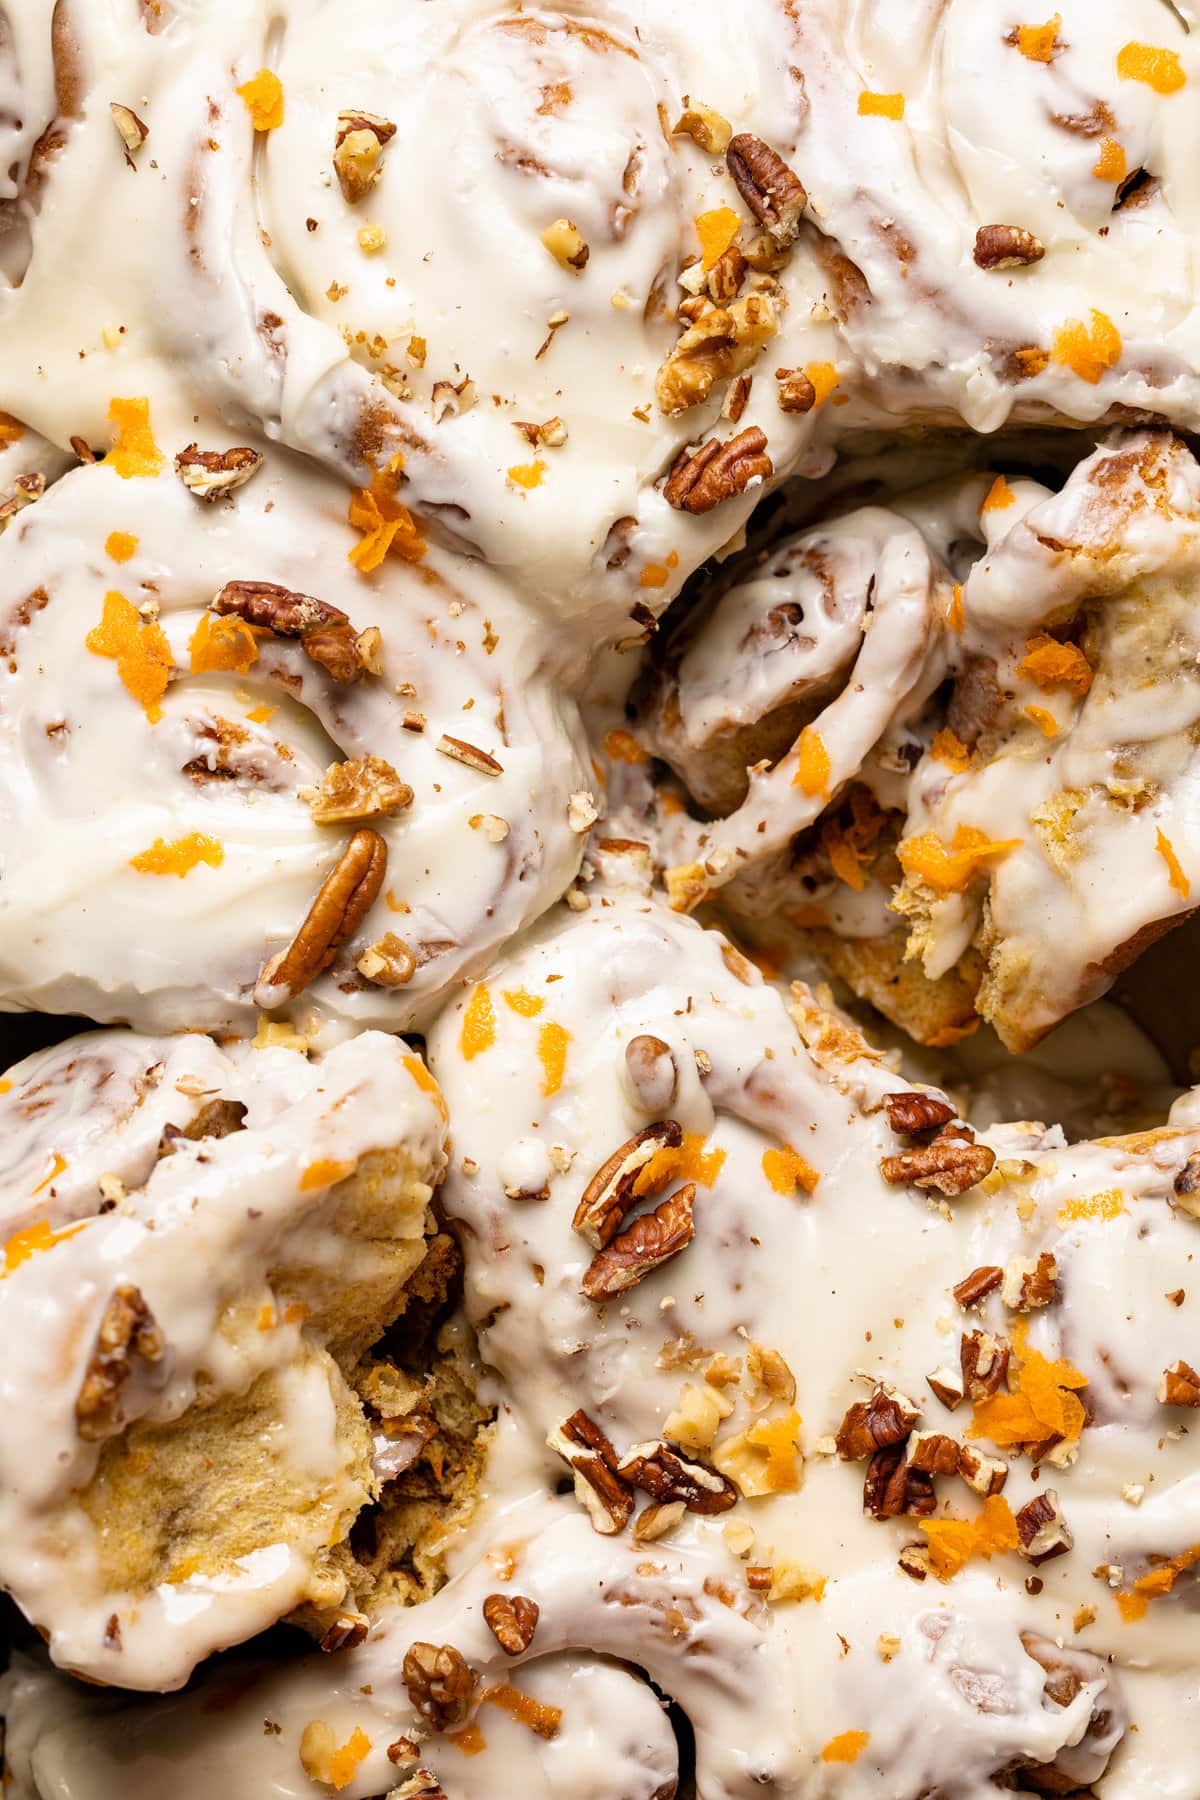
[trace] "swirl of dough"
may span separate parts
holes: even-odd
[[[586,787],[572,704],[548,683],[543,650],[523,610],[486,571],[434,550],[366,576],[346,560],[363,546],[345,523],[345,491],[277,454],[231,499],[207,504],[170,468],[136,403],[105,463],[69,474],[9,531],[0,611],[3,654],[4,821],[3,1002],[158,1027],[247,1028],[261,1006],[398,1029],[426,1015],[449,985],[564,890],[578,867],[581,839],[568,823],[569,795]],[[214,474],[200,461],[183,472],[201,484]]]
[[[0,286],[19,286],[28,265],[34,224],[51,170],[83,114],[88,77],[78,29],[77,0],[56,0],[52,7],[29,8],[13,0],[0,8]]]

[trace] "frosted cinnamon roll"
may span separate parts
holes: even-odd
[[[428,1205],[444,1164],[445,1107],[424,1066],[396,1040],[367,1032],[311,1063],[293,1048],[222,1050],[199,1033],[160,1039],[103,1031],[70,1040],[13,1068],[2,1082],[4,1263],[0,1292],[3,1386],[4,1527],[0,1579],[46,1638],[56,1663],[104,1684],[133,1688],[177,1687],[209,1651],[244,1639],[303,1603],[328,1615],[357,1610],[346,1541],[355,1518],[398,1469],[388,1462],[391,1424],[366,1398],[379,1383],[367,1354],[419,1284],[432,1226]]]
[[[411,538],[395,544],[399,521],[353,498],[318,475],[247,447],[159,449],[145,400],[116,401],[105,463],[69,474],[8,530],[0,599],[6,777],[0,783],[5,901],[0,936],[0,1003],[162,1026],[254,1029],[263,1014],[403,1028],[425,1014],[449,986],[567,886],[583,843],[570,796],[587,794],[570,700],[551,691],[527,615],[489,574]]]
[[[1185,429],[1195,426],[1200,404],[1192,250],[1197,83],[1200,65],[1183,9],[1146,0],[1066,0],[1054,9],[1023,9],[993,0],[824,1],[796,9],[794,59],[803,72],[808,107],[795,161],[821,241],[825,300],[837,318],[841,347],[862,378],[864,395],[885,414],[958,416],[975,430],[992,431],[1011,415],[1086,421],[1150,415]]]
[[[555,614],[592,618],[598,633],[628,637],[701,560],[736,534],[766,482],[792,468],[820,471],[839,395],[829,318],[814,319],[812,257],[797,245],[806,195],[789,162],[805,109],[787,6],[756,0],[751,29],[720,7],[603,0],[591,9],[513,8],[478,0],[362,7],[331,32],[325,0],[294,0],[277,35],[271,5],[186,10],[150,40],[131,5],[88,31],[96,87],[146,95],[139,118],[148,132],[126,180],[111,122],[89,118],[69,149],[54,243],[39,248],[20,322],[47,291],[59,291],[71,240],[89,230],[98,185],[135,243],[155,243],[154,301],[139,269],[104,268],[134,349],[157,348],[156,375],[181,409],[192,393],[220,409],[233,429],[261,428],[352,476],[401,452],[408,501],[436,527],[518,574],[529,595]],[[100,396],[74,363],[82,319],[62,351],[72,415],[39,385],[42,429],[78,431]],[[23,397],[29,375],[14,366],[12,391]]]

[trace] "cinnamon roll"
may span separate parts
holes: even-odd
[[[588,794],[571,702],[549,688],[544,651],[520,605],[486,572],[415,540],[372,572],[398,528],[333,483],[249,447],[160,450],[145,400],[114,401],[115,441],[102,464],[69,474],[7,532],[2,588],[4,896],[0,929],[0,1005],[70,1011],[153,1027],[253,1030],[265,1012],[301,1021],[318,1015],[398,1029],[425,1015],[452,983],[565,889],[577,867],[583,839],[568,817],[572,794]]]

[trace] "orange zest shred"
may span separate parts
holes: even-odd
[[[571,1034],[558,1023],[551,1021],[541,1027],[538,1036],[538,1054],[544,1074],[541,1090],[543,1097],[551,1097],[561,1089],[564,1077]]]
[[[977,828],[960,824],[956,828],[952,844],[948,847],[936,833],[928,833],[905,841],[898,846],[897,855],[906,875],[911,879],[921,881],[939,895],[961,892],[993,860],[1020,846],[1023,839],[993,841]]]
[[[942,1519],[919,1521],[919,1528],[926,1534],[933,1573],[943,1582],[949,1581],[976,1555],[989,1560],[992,1556],[1019,1549],[1020,1539],[1014,1516],[1008,1503],[1000,1496],[989,1496],[975,1519]]]
[[[862,1730],[847,1730],[830,1739],[823,1747],[821,1753],[821,1760],[828,1764],[854,1764],[870,1741],[870,1733]]]
[[[1164,96],[1174,94],[1186,85],[1187,77],[1176,51],[1161,47],[1146,45],[1131,41],[1123,46],[1117,56],[1117,72],[1120,79],[1136,80],[1149,86],[1157,93]]]
[[[796,746],[797,765],[791,784],[800,787],[805,794],[810,797],[823,795],[827,797],[832,764],[828,751],[823,739],[813,726],[807,726],[801,733]]]
[[[248,721],[257,724],[267,724],[279,709],[278,706],[263,703],[256,706],[245,715]]]
[[[355,1161],[327,1159],[318,1159],[306,1167],[300,1179],[299,1192],[308,1192],[333,1185],[354,1173],[357,1166]]]
[[[55,1152],[52,1157],[52,1165],[50,1171],[32,1191],[34,1197],[50,1186],[68,1167],[67,1159],[59,1153]]]
[[[761,1488],[757,1491],[788,1492],[797,1490],[800,1484],[799,1462],[802,1420],[793,1406],[777,1418],[759,1420],[744,1433],[744,1443],[751,1448],[765,1453],[765,1465],[761,1472]]]
[[[736,238],[743,222],[738,213],[730,207],[723,206],[696,216],[694,222],[702,253],[702,267],[706,272],[712,269]]]
[[[21,440],[25,432],[25,427],[9,413],[0,410],[0,447],[5,447]]]
[[[194,832],[169,842],[160,837],[156,839],[150,848],[129,859],[129,866],[141,874],[184,878],[201,863],[215,868],[223,864],[224,854],[221,842],[206,834]]]
[[[793,1195],[799,1188],[809,1195],[814,1191],[820,1178],[818,1172],[791,1145],[785,1145],[778,1149],[767,1149],[762,1156],[762,1166],[765,1177],[772,1188],[781,1195]]]
[[[143,707],[150,723],[156,723],[163,716],[159,701],[166,690],[173,665],[171,650],[165,634],[157,624],[143,621],[132,603],[117,591],[110,591],[105,596],[101,623],[86,635],[86,648],[94,654],[115,659],[119,678],[126,689]]]
[[[537,459],[528,464],[511,466],[507,471],[508,480],[517,487],[527,491],[532,491],[541,485],[547,466],[543,460]]]
[[[460,1040],[460,1049],[465,1061],[469,1061],[491,1049],[496,1041],[496,1023],[494,1005],[489,988],[482,984],[475,988],[465,1009]]]
[[[1093,671],[1082,651],[1075,644],[1063,643],[1045,634],[1038,634],[1026,641],[1026,653],[1018,666],[1018,673],[1046,691],[1062,688],[1069,689],[1081,697],[1086,696],[1093,682]]]
[[[963,584],[953,584],[951,601],[947,616],[947,622],[950,628],[957,635],[961,635],[964,624]]]
[[[404,1065],[417,1087],[431,1098],[443,1119],[447,1116],[447,1106],[439,1084],[422,1060],[417,1055],[406,1055],[403,1059]]]
[[[971,751],[950,728],[942,728],[935,733],[930,748],[930,754],[937,760],[945,764],[956,773],[962,773],[970,766]]]
[[[1158,828],[1156,839],[1156,849],[1166,864],[1171,888],[1186,900],[1190,896],[1191,883],[1180,863],[1171,841]]]
[[[1100,153],[1091,173],[1098,179],[1115,184],[1123,180],[1128,172],[1127,157],[1124,147],[1115,139],[1104,137],[1101,142]]]
[[[1119,361],[1123,346],[1119,330],[1105,313],[1093,308],[1090,313],[1090,325],[1078,319],[1069,319],[1055,334],[1053,348],[1054,360],[1062,366],[1070,368],[1078,377],[1093,386],[1098,384],[1103,373]]]
[[[472,1721],[466,1725],[445,1735],[447,1741],[464,1756],[473,1757],[482,1753],[487,1748],[487,1742],[477,1721]]]
[[[130,560],[138,548],[139,540],[137,536],[123,531],[113,531],[108,536],[105,543],[105,550],[110,559],[118,563],[124,563]]]
[[[812,362],[805,365],[805,373],[814,390],[814,409],[820,406],[840,385],[840,376],[835,365],[829,362]]]
[[[981,513],[989,513],[1006,509],[1014,503],[1015,497],[1004,476],[998,474],[981,505]]]
[[[34,1255],[49,1250],[83,1230],[89,1221],[83,1221],[57,1232],[52,1229],[48,1220],[39,1220],[12,1235],[4,1244],[4,1267],[0,1278],[6,1277]]]
[[[1059,735],[1059,726],[1057,720],[1049,710],[1035,704],[1029,704],[1023,710],[1026,717],[1030,719],[1047,739],[1051,739]]]
[[[12,1089],[14,1084],[11,1080],[5,1079],[0,1079],[0,1096],[9,1093]]]
[[[849,791],[851,821],[848,825],[842,818],[826,818],[821,825],[821,842],[834,873],[855,892],[865,892],[866,880],[863,870],[867,854],[875,843],[883,826],[885,815],[868,789],[856,783]]]
[[[1022,25],[1017,27],[1017,46],[1023,56],[1032,61],[1047,63],[1051,61],[1055,50],[1058,46],[1057,39],[1062,22],[1061,14],[1057,13],[1044,25]]]
[[[283,124],[285,115],[283,86],[272,70],[264,68],[259,70],[254,77],[236,89],[250,116],[254,130],[264,132],[276,129]]]
[[[1008,1393],[1000,1393],[976,1403],[968,1438],[984,1438],[1001,1448],[1037,1445],[1052,1437],[1074,1442],[1080,1435],[1086,1421],[1085,1408],[1074,1391],[1088,1386],[1088,1378],[1065,1359],[1051,1360],[1027,1345],[1027,1328],[1023,1320],[1014,1327]]]
[[[360,1765],[370,1752],[371,1741],[360,1727],[356,1727],[347,1742],[329,1756],[329,1779],[332,1786],[338,1790],[350,1785]]]
[[[157,476],[163,468],[165,459],[154,438],[150,420],[150,403],[147,397],[115,398],[109,404],[108,419],[116,428],[114,442],[105,459],[105,466],[111,468],[122,479]]]
[[[1155,1567],[1134,1581],[1132,1589],[1117,1595],[1118,1608],[1125,1622],[1133,1622],[1145,1616],[1150,1600],[1164,1596],[1172,1591],[1178,1577],[1200,1563],[1200,1543],[1184,1551],[1175,1557]]]
[[[1095,1219],[1111,1222],[1125,1211],[1124,1196],[1120,1190],[1112,1189],[1094,1195],[1077,1197],[1069,1200],[1059,1209],[1058,1218],[1061,1223],[1076,1222]]]
[[[503,990],[503,998],[512,1011],[523,1017],[530,1018],[536,1017],[543,1009],[545,1002],[542,997],[535,995],[524,989]]]
[[[214,671],[228,671],[245,674],[258,659],[259,652],[254,629],[243,620],[235,616],[218,616],[206,612],[201,618],[190,642],[190,664],[193,675]]]
[[[537,1701],[533,1696],[506,1681],[488,1688],[482,1696],[482,1702],[498,1707],[542,1738],[551,1739],[556,1736],[563,1716],[562,1708]]]
[[[629,731],[613,730],[606,735],[603,741],[603,749],[610,760],[634,765],[644,764],[648,759],[648,754]]]
[[[639,1198],[658,1191],[672,1180],[695,1184],[708,1188],[712,1187],[726,1159],[727,1152],[722,1149],[705,1150],[706,1139],[703,1135],[684,1132],[683,1143],[677,1148],[665,1147],[654,1154],[639,1173],[634,1183],[634,1193]]]
[[[374,472],[370,487],[353,490],[349,504],[348,521],[361,535],[361,541],[348,552],[348,559],[360,573],[367,574],[379,568],[390,553],[411,564],[424,558],[427,547],[412,512],[397,499],[405,459],[398,453],[381,469]]]
[[[858,115],[863,116],[877,116],[899,121],[904,117],[905,107],[905,96],[901,93],[878,93],[863,89],[858,96]]]

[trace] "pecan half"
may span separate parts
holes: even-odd
[[[646,1276],[681,1252],[694,1238],[693,1212],[696,1192],[695,1184],[688,1184],[666,1199],[651,1213],[643,1215],[622,1231],[596,1255],[583,1277],[582,1290],[589,1299],[599,1301],[614,1297],[639,1283]]]
[[[920,1407],[896,1390],[879,1386],[868,1401],[855,1403],[847,1411],[836,1435],[838,1456],[845,1461],[861,1461],[871,1457],[879,1450],[903,1443],[913,1431],[920,1418]]]
[[[880,1168],[885,1180],[894,1185],[911,1185],[927,1191],[935,1190],[948,1197],[957,1197],[975,1187],[991,1172],[996,1160],[994,1150],[959,1136],[950,1137],[940,1134],[933,1141],[882,1159]]]
[[[379,896],[386,874],[388,855],[386,841],[376,832],[366,827],[355,832],[338,862],[324,882],[290,946],[264,964],[254,990],[255,1004],[265,1009],[279,1005],[299,994],[334,961],[338,948],[353,936]]]
[[[317,790],[306,790],[314,822],[320,825],[342,825],[390,815],[411,806],[414,792],[387,760],[371,755],[330,764]]]
[[[1157,1398],[1160,1404],[1177,1407],[1200,1408],[1200,1374],[1187,1362],[1180,1360],[1164,1371],[1157,1388]]]
[[[617,1473],[617,1454],[610,1441],[584,1411],[577,1410],[547,1437],[547,1444],[570,1465],[575,1475],[575,1495],[588,1513],[594,1529],[602,1535],[615,1535],[627,1523],[634,1507],[634,1494]]]
[[[625,1052],[625,1068],[631,1094],[639,1109],[649,1114],[662,1113],[674,1102],[678,1085],[678,1071],[674,1056],[669,1045],[658,1037],[648,1034],[639,1034],[628,1043]]]
[[[1004,1279],[1004,1270],[998,1266],[985,1265],[977,1268],[955,1285],[951,1290],[958,1305],[965,1310],[972,1308],[1000,1286]]]
[[[880,1520],[902,1516],[929,1517],[937,1508],[932,1476],[913,1469],[906,1460],[903,1445],[896,1445],[876,1452],[868,1465],[864,1481],[864,1511]]]
[[[221,451],[203,451],[193,442],[175,456],[176,473],[187,488],[202,501],[213,502],[248,482],[264,464],[262,454],[249,447],[234,447]]]
[[[395,134],[397,126],[389,120],[366,112],[346,110],[339,113],[335,138],[334,167],[342,193],[348,204],[355,205],[363,199],[380,177],[383,148]]]
[[[298,638],[305,656],[325,669],[332,679],[343,685],[354,684],[377,658],[378,636],[376,627],[357,634],[345,613],[326,602],[273,583],[232,580],[221,589],[210,606],[220,616],[235,615],[278,636]]]
[[[121,1389],[132,1373],[135,1356],[146,1362],[159,1362],[164,1352],[163,1336],[139,1288],[123,1283],[112,1292],[102,1316],[95,1347],[75,1403],[75,1416],[80,1437],[91,1442],[107,1436],[124,1422],[120,1402]]]
[[[1032,265],[1041,260],[1045,253],[1043,244],[1034,234],[1021,227],[1003,224],[981,226],[977,232],[974,250],[974,261],[979,268],[988,271]]]
[[[1004,1304],[1010,1309],[1025,1312],[1052,1304],[1058,1296],[1058,1271],[1056,1258],[1049,1252],[1042,1252],[1035,1258],[1019,1258],[1008,1264],[1004,1271],[1001,1295]]]
[[[659,1503],[681,1502],[687,1510],[705,1516],[720,1514],[736,1505],[739,1491],[730,1480],[705,1464],[685,1458],[677,1447],[660,1441],[635,1445],[618,1464],[618,1475]]]
[[[742,133],[732,139],[726,152],[726,167],[749,210],[779,246],[785,248],[796,241],[807,198],[806,190],[796,175],[773,149],[753,134]]]
[[[681,1127],[674,1120],[667,1120],[646,1127],[613,1153],[592,1177],[585,1188],[574,1214],[573,1228],[597,1250],[605,1248],[618,1233],[627,1215],[638,1202],[634,1190],[639,1174],[661,1150],[681,1146],[683,1137]]]
[[[906,1461],[913,1470],[932,1475],[958,1475],[961,1467],[962,1450],[957,1441],[944,1433],[914,1431],[906,1442]]]
[[[509,1596],[494,1592],[484,1599],[483,1614],[486,1623],[506,1654],[513,1657],[523,1654],[533,1641],[540,1610],[536,1602],[522,1595]]]
[[[477,1680],[461,1653],[451,1645],[438,1646],[419,1640],[410,1646],[403,1659],[402,1675],[411,1703],[436,1732],[443,1732],[464,1722],[469,1714]]]
[[[663,490],[665,499],[673,508],[697,515],[705,514],[724,502],[745,491],[752,483],[765,480],[774,473],[774,464],[766,453],[767,439],[760,427],[751,427],[723,444],[716,438],[711,439],[695,452],[683,451],[674,464]]]
[[[964,1393],[973,1402],[990,1397],[998,1392],[1007,1374],[1010,1353],[1008,1345],[988,1332],[977,1330],[963,1334],[961,1341],[961,1363]]]
[[[1016,1523],[1023,1555],[1035,1566],[1067,1553],[1074,1545],[1073,1535],[1065,1523],[1057,1492],[1052,1489],[1047,1489],[1031,1499],[1016,1515]]]
[[[945,1101],[929,1093],[913,1091],[886,1095],[883,1102],[891,1130],[902,1135],[912,1135],[937,1129],[949,1123],[955,1116],[954,1109]]]

